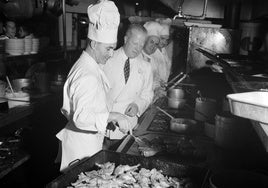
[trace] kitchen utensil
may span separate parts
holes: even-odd
[[[9,79],[7,75],[6,78],[6,79],[11,90],[13,95],[14,95],[14,91]]]
[[[170,84],[174,84],[174,81],[179,78],[179,77],[183,75],[183,72],[180,72],[179,74],[174,77],[174,78],[167,82],[167,88],[170,87]]]
[[[171,119],[170,124],[170,130],[171,130],[178,133],[190,132],[194,131],[197,127],[197,121],[191,119],[179,118],[173,118],[175,119]]]
[[[121,164],[130,165],[130,166],[140,164],[140,167],[150,169],[155,168],[162,171],[163,174],[166,175],[179,178],[184,177],[189,177],[195,183],[195,187],[201,187],[203,181],[208,170],[204,168],[177,163],[159,159],[160,158],[148,158],[140,156],[129,155],[124,153],[113,152],[113,151],[102,150],[91,157],[90,158],[86,158],[77,163],[68,171],[55,179],[46,186],[47,188],[64,187],[70,186],[72,182],[76,181],[78,176],[82,172],[86,172],[90,171],[94,169],[96,163],[102,164],[108,162],[108,161],[116,164],[117,165]]]
[[[213,121],[216,114],[217,109],[217,105],[216,100],[210,98],[198,97],[197,99],[196,97],[195,110],[194,116],[196,120],[203,121],[211,121],[213,118]]]
[[[140,138],[133,135],[132,129],[130,129],[129,134],[135,139],[135,143],[136,142],[140,145],[146,146],[147,144],[141,139]]]
[[[30,88],[32,83],[31,79],[25,78],[22,78],[18,79],[12,80],[12,85],[14,89],[15,92],[23,91],[23,89],[28,89]]]
[[[181,78],[173,85],[168,89],[171,89],[175,87],[187,77],[187,74],[185,74],[181,77],[183,78]]]
[[[177,87],[173,88],[172,88],[167,91],[167,95],[169,98],[178,99],[183,99],[185,95],[185,91],[181,88]]]
[[[172,119],[174,119],[174,117],[170,114],[161,108],[157,106],[156,108],[159,110]]]
[[[186,103],[186,99],[178,99],[168,98],[168,107],[175,109],[180,109],[184,107]]]
[[[264,92],[258,91],[260,92],[249,92],[230,94],[226,96],[229,100],[230,107],[230,111],[235,115],[245,118],[268,124],[268,92]]]

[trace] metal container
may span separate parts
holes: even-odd
[[[268,92],[246,92],[244,93],[240,93],[226,95],[229,100],[230,108],[232,114],[249,119],[264,123],[264,124],[268,124]]]
[[[197,126],[197,121],[191,119],[179,118],[175,118],[170,121],[170,130],[174,131],[175,132],[181,133],[188,132],[194,132],[192,131],[196,130]]]
[[[12,84],[13,90],[17,92],[22,91],[24,90],[22,89],[28,89],[32,86],[32,82],[31,79],[23,78],[18,79],[12,80]]]
[[[173,89],[169,89],[167,92],[167,96],[170,98],[175,99],[183,99],[185,96],[185,91],[181,88],[171,88]]]
[[[184,107],[186,103],[186,99],[178,99],[168,98],[168,107],[175,109],[180,109]]]
[[[58,188],[70,186],[72,182],[74,182],[77,180],[78,176],[81,172],[85,172],[90,171],[96,169],[95,164],[98,163],[100,164],[108,162],[113,162],[117,166],[121,164],[124,165],[135,165],[140,164],[140,167],[149,169],[156,168],[157,170],[161,170],[164,175],[175,177],[189,177],[197,187],[201,187],[203,183],[206,179],[204,178],[207,173],[208,169],[193,166],[180,164],[178,163],[168,161],[155,158],[149,158],[138,156],[131,155],[110,151],[102,150],[93,156],[85,159],[77,163],[67,172],[54,180],[45,187],[50,188]]]

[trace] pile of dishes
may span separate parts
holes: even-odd
[[[6,40],[5,41],[5,52],[11,55],[22,55],[24,52],[24,39],[8,39]]]

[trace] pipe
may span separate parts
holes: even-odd
[[[67,55],[66,51],[67,53],[66,48],[66,5],[65,0],[62,0],[62,8],[63,12],[62,16],[63,26],[63,48],[64,54],[64,58],[65,60]]]
[[[178,14],[173,17],[173,21],[174,20],[177,18],[195,19],[205,19],[206,17],[207,8],[207,4],[208,0],[204,0],[203,7],[203,11],[201,15],[199,16],[195,16],[191,15],[183,14],[182,7],[182,3],[179,7],[179,11]]]

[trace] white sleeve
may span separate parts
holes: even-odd
[[[81,129],[85,130],[94,131],[105,132],[107,121],[109,114],[108,110],[105,106],[102,111],[97,111],[96,108],[96,98],[99,97],[99,88],[101,85],[96,77],[92,76],[85,76],[83,77],[75,80],[70,87],[70,91],[69,89],[70,95],[69,95],[72,102],[73,108],[70,108],[74,110],[72,119],[76,126]]]

